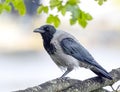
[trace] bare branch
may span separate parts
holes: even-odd
[[[110,73],[111,77],[112,75],[113,80],[109,80],[104,78],[96,77],[95,77],[82,81],[74,79],[67,78],[61,79],[55,79],[51,81],[49,81],[38,86],[32,87],[33,88],[28,88],[24,90],[14,91],[17,92],[110,92],[101,88],[107,86],[108,86],[113,84],[119,80],[120,80],[120,68],[117,69],[113,69]],[[100,90],[102,91],[99,91]]]

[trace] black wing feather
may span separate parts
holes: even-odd
[[[96,62],[89,52],[80,44],[73,39],[71,38],[66,38],[62,40],[60,44],[64,52],[65,53],[72,56],[81,62],[83,62],[91,65],[95,67],[91,68],[91,70],[95,73],[100,76],[105,77],[111,80],[112,80],[112,78],[106,70]]]
[[[97,63],[89,52],[80,44],[73,39],[71,38],[66,38],[62,40],[60,44],[64,52],[65,53],[74,57],[78,60],[83,62],[86,63],[90,64],[91,65],[96,66],[96,67],[101,69],[105,71],[106,72],[108,72]]]

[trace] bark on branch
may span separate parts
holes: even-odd
[[[105,78],[95,77],[82,81],[75,79],[71,79],[66,77],[62,79],[55,79],[42,84],[34,87],[28,88],[24,90],[14,91],[17,92],[110,92],[104,89],[103,88],[103,87],[111,85],[120,80],[120,68],[117,69],[113,69],[110,73],[111,77],[112,75],[113,80],[109,80]]]

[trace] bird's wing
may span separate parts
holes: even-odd
[[[78,60],[85,63],[89,64],[93,66],[97,66],[96,67],[105,71],[107,71],[99,65],[94,59],[91,55],[83,46],[73,39],[71,38],[67,38],[63,39],[60,43],[60,45],[64,52],[65,53],[72,56]]]

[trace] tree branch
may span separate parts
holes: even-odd
[[[17,92],[110,92],[102,88],[103,87],[108,86],[113,84],[119,80],[120,80],[120,68],[117,69],[113,69],[110,73],[111,77],[112,75],[113,80],[109,80],[105,78],[95,77],[82,81],[74,79],[71,79],[66,77],[62,79],[55,79],[51,81],[49,81],[40,85],[34,87],[28,88],[24,90],[14,91]]]

